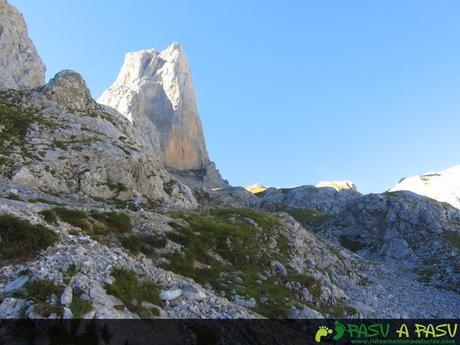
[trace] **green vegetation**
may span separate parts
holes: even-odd
[[[81,299],[81,295],[83,294],[83,291],[76,289],[74,289],[72,295],[72,302],[70,306],[73,316],[74,319],[81,319],[82,317],[93,309],[91,300],[85,300]]]
[[[141,250],[142,243],[139,236],[135,235],[130,235],[128,236],[121,236],[120,235],[119,240],[123,247],[128,250],[131,254],[137,254],[142,251]]]
[[[64,284],[68,284],[72,278],[73,277],[78,273],[78,269],[76,265],[73,263],[72,263],[63,274],[63,278]]]
[[[84,212],[78,210],[59,207],[54,208],[42,211],[41,214],[48,223],[53,224],[57,223],[58,219],[80,229],[90,235],[100,236],[101,235],[106,235],[109,233],[125,233],[130,231],[132,227],[131,221],[129,216],[123,213],[115,212],[107,212],[101,213],[94,211],[88,215]]]
[[[340,244],[347,249],[351,251],[356,252],[364,248],[365,248],[365,244],[363,243],[359,237],[345,236],[341,236],[340,239]]]
[[[49,304],[51,296],[59,297],[63,293],[63,288],[48,280],[42,279],[44,280],[36,280],[28,281],[20,290],[13,292],[13,297],[32,301],[34,304],[34,311],[40,315],[45,317],[49,317],[53,313],[60,317],[63,315],[63,307],[57,303],[53,304]]]
[[[210,283],[216,291],[224,291],[229,297],[234,291],[241,296],[254,297],[257,302],[256,311],[268,317],[287,317],[289,312],[289,304],[301,304],[293,292],[284,286],[284,278],[277,277],[261,281],[258,274],[265,268],[270,266],[270,262],[275,259],[286,263],[288,243],[275,229],[283,228],[276,218],[271,215],[248,209],[215,209],[206,214],[199,214],[193,213],[173,216],[184,218],[191,226],[186,228],[175,225],[177,232],[166,234],[169,239],[184,246],[184,253],[174,253],[169,256],[170,263],[166,268],[192,278],[201,284]],[[267,244],[272,238],[277,244],[276,248],[271,248]],[[268,303],[259,303],[261,297],[267,299]]]
[[[14,293],[14,297],[21,298],[33,301],[35,303],[45,303],[52,295],[61,296],[63,289],[52,282],[48,280],[42,279],[44,280],[35,280],[29,281],[18,291]]]
[[[50,200],[42,198],[37,198],[33,199],[29,199],[28,201],[32,203],[45,203],[51,205],[61,205],[60,203]]]
[[[166,183],[164,183],[164,188],[165,192],[169,195],[171,195],[174,187],[177,183],[178,182],[174,179],[172,179]]]
[[[58,218],[56,214],[53,210],[44,210],[39,213],[48,224],[57,224]]]
[[[307,208],[296,208],[287,210],[288,215],[289,214],[301,224],[307,227],[318,227],[322,225],[328,221],[332,217],[322,213],[315,209]]]
[[[123,213],[114,212],[110,212],[102,213],[92,212],[91,215],[92,218],[104,224],[110,231],[118,233],[122,233],[130,231],[132,227],[131,220],[129,216]]]
[[[305,273],[290,272],[288,275],[289,280],[292,281],[296,281],[300,283],[305,287],[308,289],[312,296],[316,298],[320,298],[322,285],[321,282],[312,276]]]
[[[2,215],[0,218],[0,265],[10,260],[17,260],[30,258],[36,254],[41,250],[46,248],[56,242],[58,237],[54,232],[41,225],[33,225],[25,220],[8,215]]]
[[[54,213],[56,217],[65,222],[71,225],[82,229],[83,230],[88,230],[90,227],[87,216],[84,212],[77,210],[59,207],[57,207],[52,209],[48,210],[49,214]],[[51,215],[47,217],[52,217]]]
[[[357,285],[362,286],[368,286],[374,284],[375,282],[366,277],[363,278],[359,281],[358,281]]]
[[[5,198],[12,200],[21,201],[23,200],[16,194],[12,193],[11,193]]]
[[[108,180],[106,183],[107,186],[111,191],[116,192],[118,193],[123,192],[128,190],[126,186],[123,183],[119,182],[115,182],[111,180]]]
[[[64,151],[68,150],[67,149],[67,147],[64,141],[59,140],[55,140],[57,141],[54,141],[54,145],[58,148]]]
[[[168,256],[169,263],[164,268],[194,279],[201,284],[210,284],[216,291],[225,293],[228,298],[236,294],[247,297],[253,297],[256,301],[255,311],[269,318],[288,318],[290,305],[299,307],[309,304],[289,288],[287,282],[297,282],[307,289],[316,300],[316,304],[309,306],[326,314],[341,316],[355,311],[339,302],[334,306],[319,303],[322,287],[321,281],[306,273],[298,273],[288,269],[288,276],[279,275],[263,278],[259,275],[270,266],[272,260],[278,260],[287,267],[290,245],[281,234],[290,230],[282,226],[275,216],[248,209],[213,209],[204,214],[194,213],[172,214],[173,217],[185,220],[190,226],[181,226],[174,223],[170,224],[177,231],[166,234],[167,238],[183,246],[182,252],[175,252]]]
[[[23,99],[28,96],[26,92],[9,90],[7,91],[0,91],[0,155],[7,157],[10,155],[11,151],[14,146],[19,146],[21,155],[32,159],[33,157],[24,146],[26,144],[25,140],[30,124],[34,122],[51,128],[55,125],[44,118],[40,113],[40,111],[31,107],[25,107]],[[0,160],[7,168],[11,168],[15,160],[1,157]]]
[[[130,270],[116,268],[112,270],[112,275],[115,279],[114,283],[105,285],[107,293],[113,295],[122,300],[128,309],[133,312],[138,314],[142,318],[151,318],[156,315],[159,315],[159,310],[156,308],[147,308],[141,305],[143,301],[160,306],[161,301],[159,297],[160,287],[147,280],[140,280],[135,272]]]
[[[141,253],[150,256],[155,254],[155,249],[162,248],[165,246],[167,241],[165,237],[155,235],[135,234],[131,234],[126,236],[119,236],[118,238],[122,246],[130,252],[130,253],[135,255]]]
[[[452,231],[445,233],[445,241],[449,246],[453,248],[457,251],[460,252],[460,234]]]
[[[58,317],[62,317],[63,315],[63,307],[59,305],[53,304],[41,303],[39,303],[34,306],[34,312],[35,312],[44,317],[48,317],[53,313],[57,315]]]
[[[33,112],[29,110],[23,109],[19,106],[22,96],[18,93],[13,95],[9,92],[2,91],[0,94],[0,114],[1,132],[0,141],[1,153],[6,153],[9,145],[12,144],[18,145],[22,144],[27,133],[27,131],[30,125],[34,120]]]

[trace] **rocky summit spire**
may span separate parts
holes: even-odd
[[[156,49],[143,50],[126,54],[124,64],[114,84],[99,97],[99,103],[111,106],[126,116],[143,134],[145,144],[155,151],[162,159],[164,166],[180,170],[202,169],[210,165],[206,149],[203,132],[197,108],[191,75],[187,59],[183,49],[179,44],[175,43],[159,53]]]
[[[0,89],[16,89],[33,88],[41,86],[45,84],[45,66],[39,56],[32,42],[28,36],[26,24],[21,14],[5,0],[0,0]]]

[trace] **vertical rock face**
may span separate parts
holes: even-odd
[[[0,0],[0,89],[16,89],[33,88],[41,86],[45,84],[45,67],[28,35],[25,22],[21,14],[5,0]]]
[[[165,167],[181,170],[205,169],[209,163],[203,132],[197,108],[189,66],[183,49],[179,44],[175,43],[160,52],[153,49],[127,53],[124,64],[115,83],[98,98],[99,103],[111,106],[123,114],[142,132],[145,144],[159,155]]]
[[[427,173],[422,175],[405,178],[400,181],[397,185],[393,187],[390,191],[401,191],[405,190],[434,199],[441,202],[446,202],[459,209],[460,209],[460,164],[451,168],[439,172],[431,173]]]

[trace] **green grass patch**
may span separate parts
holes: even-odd
[[[45,203],[51,205],[61,205],[60,203],[50,200],[42,198],[37,198],[33,199],[29,199],[28,201],[32,203]]]
[[[166,234],[168,239],[184,246],[183,253],[172,253],[168,258],[170,262],[165,268],[183,275],[188,276],[202,284],[210,283],[216,291],[224,291],[229,298],[234,291],[241,296],[254,297],[257,303],[255,310],[265,316],[273,318],[283,318],[288,317],[290,304],[301,305],[301,301],[297,299],[293,292],[285,287],[286,277],[276,277],[261,281],[258,274],[270,266],[271,259],[286,263],[287,253],[289,246],[286,239],[279,233],[278,229],[285,230],[276,218],[272,215],[248,209],[215,209],[206,214],[192,213],[172,216],[184,219],[190,226],[185,228],[173,224],[177,231]],[[274,239],[278,246],[274,248],[268,245]],[[260,303],[260,297],[268,298],[268,303]],[[218,254],[224,261],[218,260],[212,253]],[[196,262],[207,265],[211,268],[205,268],[201,265],[196,265]]]
[[[11,193],[5,198],[12,200],[21,201],[23,200],[16,194],[12,193]]]
[[[109,189],[110,190],[118,193],[123,192],[128,190],[126,186],[126,185],[120,182],[115,182],[111,180],[107,180],[106,184]]]
[[[460,251],[460,234],[452,231],[445,233],[445,241],[449,246],[453,248],[458,252]]]
[[[57,224],[58,220],[58,217],[56,213],[52,210],[46,209],[48,210],[44,210],[39,213],[48,224]]]
[[[58,236],[51,230],[41,225],[33,225],[27,221],[10,215],[2,215],[0,218],[0,263],[3,264],[8,261],[12,260],[25,259],[31,258],[41,250],[46,248],[54,243],[58,240]]]
[[[165,192],[169,195],[171,195],[174,187],[177,183],[178,182],[174,179],[171,179],[171,180],[165,183],[164,184],[164,188]]]
[[[253,297],[256,301],[255,311],[269,318],[288,318],[291,305],[297,307],[308,306],[330,315],[347,314],[350,310],[341,304],[333,306],[320,302],[322,287],[322,281],[306,273],[298,273],[288,269],[288,276],[274,275],[264,280],[260,278],[260,273],[269,269],[272,260],[277,260],[286,266],[291,246],[282,235],[287,230],[273,215],[249,209],[215,209],[204,213],[172,213],[172,217],[185,220],[190,226],[181,226],[174,223],[170,224],[176,231],[165,233],[168,239],[183,246],[183,251],[168,255],[169,264],[163,265],[167,269],[191,278],[201,284],[210,284],[215,291],[224,292],[227,298],[231,298],[235,293],[248,298]],[[314,306],[304,300],[288,287],[288,282],[297,282],[307,289],[315,299]]]
[[[72,263],[63,274],[63,278],[64,284],[66,284],[67,285],[70,281],[79,271],[77,267],[74,263]]]
[[[165,237],[157,235],[135,234],[128,235],[119,235],[118,239],[123,247],[128,250],[132,254],[136,255],[142,253],[148,256],[154,255],[157,249],[162,248],[166,245],[167,241]]]
[[[45,303],[52,295],[56,295],[59,298],[63,291],[63,288],[48,280],[42,279],[44,280],[35,280],[29,281],[18,291],[13,294],[14,297],[33,301],[35,303]]]
[[[89,300],[82,300],[81,297],[82,293],[83,295],[83,291],[76,289],[74,289],[72,293],[72,302],[70,306],[73,316],[74,319],[82,319],[83,316],[93,310],[92,302]]]
[[[59,207],[57,207],[50,210],[50,212],[54,212],[59,219],[75,227],[77,227],[83,230],[89,230],[91,226],[88,220],[86,213],[78,210]]]
[[[59,305],[43,303],[39,303],[35,305],[34,306],[34,312],[44,317],[48,317],[52,314],[56,314],[59,318],[63,316],[63,307]]]
[[[29,127],[34,120],[34,112],[30,110],[20,107],[22,97],[17,93],[13,97],[9,97],[9,92],[2,91],[0,94],[0,121],[1,125],[0,138],[0,143],[3,149],[6,149],[8,144],[14,144],[19,145],[23,143]]]
[[[105,235],[112,233],[125,233],[130,231],[132,227],[131,219],[128,215],[120,212],[105,212],[101,213],[94,211],[89,214],[89,215],[82,211],[59,207],[54,208],[42,211],[41,214],[46,221],[51,224],[56,224],[58,220],[60,220],[80,229],[87,234],[96,236]]]
[[[123,233],[131,231],[132,226],[130,217],[126,214],[118,212],[110,212],[102,213],[92,212],[91,215],[92,218],[104,224],[110,231],[118,233]]]
[[[135,272],[130,270],[124,269],[116,268],[112,270],[112,275],[116,280],[112,283],[105,286],[107,292],[123,301],[123,302],[129,310],[136,313],[143,318],[150,318],[158,314],[158,309],[152,308],[151,309],[143,307],[141,304],[143,301],[151,303],[159,306],[161,302],[159,296],[161,288],[150,281],[144,280],[140,280]]]
[[[142,243],[139,236],[138,236],[134,234],[133,235],[125,236],[120,236],[119,239],[120,242],[123,247],[124,248],[128,250],[131,254],[139,254],[141,251]]]
[[[296,208],[287,210],[287,213],[300,223],[305,226],[310,227],[318,227],[322,225],[328,221],[332,217],[327,215],[326,215],[315,209],[307,208]]]
[[[288,275],[289,280],[292,281],[296,281],[300,283],[305,287],[306,287],[313,297],[318,298],[319,300],[321,293],[322,283],[311,275],[304,273],[290,272]]]

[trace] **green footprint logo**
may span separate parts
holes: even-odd
[[[330,334],[334,331],[326,326],[320,326],[316,333],[315,337],[315,341],[318,343],[320,343],[322,338]]]
[[[339,321],[335,321],[335,334],[333,338],[334,341],[339,341],[344,335],[346,329],[345,325],[344,325],[340,322]]]

